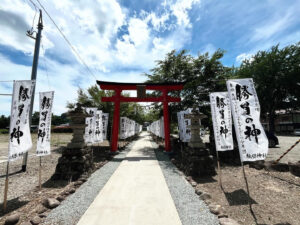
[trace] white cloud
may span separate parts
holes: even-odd
[[[273,21],[255,29],[254,36],[253,34],[252,41],[256,41],[260,40],[267,39],[280,32],[281,32],[287,28],[289,23],[291,22],[291,14],[288,14],[283,17],[279,18],[278,19],[277,21]]]
[[[172,13],[176,16],[178,25],[183,26],[190,28],[192,26],[188,15],[188,10],[192,9],[192,6],[195,4],[200,3],[200,0],[178,0],[170,6]]]
[[[143,12],[131,17],[126,8],[122,8],[116,0],[81,0],[77,1],[65,0],[54,0],[52,1],[41,1],[44,6],[99,80],[130,82],[142,82],[147,79],[142,74],[149,71],[155,64],[155,60],[163,59],[166,53],[174,49],[180,49],[190,41],[191,35],[189,13],[193,5],[200,2],[199,0],[178,1],[171,3],[165,3],[163,12],[159,11]],[[42,42],[46,52],[41,49],[36,93],[50,89],[55,91],[55,98],[54,113],[59,114],[66,111],[66,101],[75,101],[78,87],[86,88],[95,84],[95,80],[78,60],[45,13],[43,13],[44,28],[42,32]],[[35,11],[32,6],[21,0],[2,0],[0,10],[0,18],[6,16],[13,14],[11,23],[0,23],[0,43],[31,55],[34,48],[34,41],[24,35],[26,30],[30,28]],[[11,79],[30,79],[31,66],[18,65],[0,54],[0,80]],[[11,103],[7,101],[1,105],[1,113],[8,114],[9,107],[2,107]],[[12,89],[0,83],[0,91],[8,92]],[[48,69],[50,86],[44,68],[45,61]],[[163,36],[157,31],[167,31]],[[170,18],[176,16],[176,23]],[[37,100],[34,109],[38,110]],[[35,23],[36,27],[38,15],[37,13]],[[17,26],[13,25],[18,20]]]
[[[162,30],[166,30],[170,28],[170,25],[166,23],[169,19],[170,17],[170,13],[168,12],[166,12],[160,16],[158,16],[153,12],[151,12],[148,16],[148,18],[151,22],[154,28],[154,30],[158,31]]]
[[[241,63],[245,60],[248,59],[246,60],[250,60],[250,63],[253,59],[253,54],[241,53],[243,54],[238,55],[236,58],[236,62]]]

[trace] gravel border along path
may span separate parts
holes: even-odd
[[[132,145],[136,142],[134,141],[128,145],[125,150],[117,155],[110,161],[98,170],[92,174],[86,182],[79,187],[75,193],[71,195],[56,208],[50,212],[43,224],[46,225],[75,225],[91,204],[115,171],[119,165],[126,156]]]
[[[161,168],[170,192],[173,199],[182,223],[182,225],[218,225],[219,222],[216,216],[210,212],[207,206],[199,197],[195,192],[194,188],[187,182],[180,171],[173,165],[168,156],[160,150],[158,150],[158,146],[153,142],[151,142],[154,149]]]

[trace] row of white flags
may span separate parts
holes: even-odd
[[[215,139],[216,151],[222,151],[233,150],[232,126],[232,122],[231,118],[233,118],[236,136],[240,154],[241,162],[250,161],[263,160],[266,158],[268,151],[268,141],[262,125],[260,122],[260,107],[256,91],[254,87],[253,79],[237,79],[235,80],[228,80],[226,83],[228,92],[220,92],[210,93],[210,99],[214,133]]]
[[[107,131],[109,115],[108,113],[104,113],[96,108],[85,108],[86,113],[90,116],[86,118],[86,124],[85,133],[84,137],[85,143],[90,143],[90,144],[102,142],[107,139]]]
[[[139,124],[133,120],[130,119],[126,117],[121,117],[120,120],[120,139],[126,139],[135,135],[141,132],[142,130],[142,125]]]
[[[9,147],[8,160],[13,161],[21,157],[32,148],[32,142],[29,123],[29,115],[35,81],[29,80],[23,80],[19,81],[14,81],[12,99],[9,136]],[[54,95],[54,91],[39,93],[40,112],[39,117],[40,117],[37,137],[38,136],[36,152],[37,156],[49,155],[51,152],[50,144],[51,136],[51,124],[52,110]],[[107,138],[108,113],[104,113],[96,108],[87,108],[86,110],[91,117],[87,118],[86,119],[87,128],[86,126],[85,139],[86,143],[90,143],[101,142]]]
[[[162,116],[159,120],[155,121],[148,126],[147,129],[150,132],[156,136],[160,137],[161,138],[165,138],[164,129],[164,119]]]
[[[11,161],[15,160],[23,156],[32,146],[32,142],[29,123],[29,115],[35,81],[28,80],[20,81],[14,81],[13,90],[11,110],[10,124],[9,135],[9,149],[8,160]],[[36,152],[38,156],[41,156],[50,154],[50,141],[51,121],[51,117],[54,93],[53,91],[49,92],[39,92],[40,98],[39,97],[40,107],[40,118],[38,130],[38,134],[37,147]]]

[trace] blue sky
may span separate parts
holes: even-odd
[[[187,49],[194,55],[207,52],[212,53],[219,48],[227,50],[222,62],[228,66],[238,66],[244,58],[249,58],[259,50],[266,50],[279,43],[281,47],[300,41],[300,0],[241,0],[237,1],[227,0],[142,0],[138,1],[120,0],[54,0],[50,1],[40,0],[61,29],[75,47],[98,80],[129,82],[143,82],[147,78],[141,75],[155,66],[155,60],[163,59],[167,53],[174,49],[178,50]],[[37,82],[37,92],[55,90],[55,102],[53,110],[56,115],[66,111],[67,102],[75,102],[78,87],[86,88],[95,84],[95,78],[89,73],[72,52],[44,12],[44,26]],[[25,80],[30,78],[34,41],[25,35],[26,30],[31,29],[32,23],[36,29],[38,14],[33,21],[35,9],[29,0],[0,0],[0,80]],[[0,114],[9,115],[11,98],[6,96],[0,96]],[[12,93],[12,82],[0,82],[0,93]],[[38,110],[37,100],[34,107]],[[36,0],[31,0],[37,4]]]

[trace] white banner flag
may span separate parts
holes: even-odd
[[[164,133],[164,117],[161,117],[160,120],[160,136],[158,137],[165,138]]]
[[[191,121],[190,119],[186,119],[185,120],[184,115],[191,113],[192,109],[190,108],[185,111],[181,111],[177,113],[178,121],[179,132],[180,136],[180,140],[183,142],[189,142],[189,141],[191,137],[191,132],[189,126],[191,125]]]
[[[210,93],[210,98],[211,110],[213,125],[214,133],[216,148],[217,151],[222,151],[233,150],[234,146],[233,147],[232,126],[231,113],[229,97],[228,92],[213,92],[215,93]]]
[[[102,129],[103,133],[103,140],[106,140],[107,138],[107,129],[108,125],[109,113],[102,113],[102,123],[103,131]]]
[[[128,118],[124,117],[121,117],[120,120],[120,139],[125,139],[127,138],[126,131],[126,124],[127,120],[126,119]]]
[[[94,139],[93,130],[93,122],[94,118],[92,117],[86,117],[86,124],[85,133],[84,137],[85,143],[93,143]]]
[[[51,125],[52,109],[53,102],[54,96],[54,92],[52,91],[50,92],[41,92],[39,93],[40,99],[40,106],[39,123],[38,134],[37,147],[36,152],[37,156],[49,155],[51,153],[50,146]]]
[[[238,79],[236,80],[229,80],[226,82],[230,100],[236,134],[240,153],[241,161],[250,161],[263,160],[266,158],[268,151],[268,140],[265,133],[263,128],[260,122],[260,107],[258,99],[254,85],[252,79]]]
[[[35,81],[29,80],[24,81],[14,81],[13,91],[11,111],[10,124],[10,130],[9,151],[8,160],[11,161],[18,159],[32,147],[32,143],[29,124],[29,116],[30,106],[33,90],[34,84],[35,86]]]
[[[102,131],[103,133],[102,120],[102,112],[101,110],[97,110],[96,113],[95,130],[95,141],[98,142],[103,142],[103,136]]]
[[[87,107],[89,108],[85,108],[86,113],[90,116],[88,122],[86,119],[86,122],[89,128],[88,131],[87,129],[85,130],[89,133],[85,133],[86,139],[87,140],[86,143],[95,143],[96,141],[96,118],[97,108],[93,108]]]

